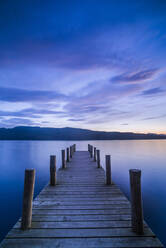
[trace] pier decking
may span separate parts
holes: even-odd
[[[131,247],[163,247],[155,235],[145,223],[144,234],[139,236],[131,230],[131,213],[129,201],[115,184],[109,185],[105,185],[105,171],[101,168],[97,168],[97,164],[90,157],[88,151],[76,151],[73,156],[72,161],[68,162],[66,168],[58,170],[57,177],[57,186],[46,186],[35,199],[33,203],[32,222],[32,227],[28,230],[20,230],[20,219],[6,237],[0,246],[4,248],[39,247],[75,248],[83,247],[86,248]]]

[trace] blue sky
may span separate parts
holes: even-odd
[[[166,113],[165,109],[166,99],[166,0],[160,0],[74,0],[54,0],[40,1],[5,0],[0,2],[0,123],[0,127],[11,127],[21,125],[56,127],[63,127],[67,126],[91,129],[95,130],[149,132],[166,133]]]

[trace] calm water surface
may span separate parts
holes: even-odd
[[[76,142],[78,150],[87,150],[87,144],[89,143],[95,146],[101,150],[101,161],[104,168],[104,162],[105,154],[112,154],[112,174],[114,182],[118,184],[123,192],[129,197],[129,175],[128,170],[132,168],[138,168],[142,170],[142,187],[144,211],[145,220],[146,220],[152,229],[166,246],[166,237],[165,233],[166,227],[166,216],[165,212],[166,208],[166,140],[140,140],[138,141],[81,141],[77,142],[59,141],[0,141],[0,238],[1,240],[17,221],[21,214],[22,201],[24,177],[24,172],[25,168],[36,168],[36,177],[35,194],[36,196],[49,180],[49,155],[52,154],[57,156],[57,163],[59,167],[60,165],[61,148],[65,148]]]

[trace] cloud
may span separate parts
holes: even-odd
[[[150,70],[146,70],[135,73],[136,72],[128,73],[124,73],[114,77],[109,80],[113,82],[124,83],[135,83],[147,80],[152,79],[153,76],[157,73],[158,69],[148,69]]]
[[[164,115],[154,116],[152,116],[141,119],[142,120],[152,120],[164,118],[166,117],[166,114],[162,114]]]
[[[146,95],[144,96],[149,95],[153,95],[165,92],[166,90],[160,88],[160,87],[156,87],[151,89],[145,90],[142,92],[142,95]]]
[[[85,120],[82,118],[78,119],[70,118],[72,119],[68,119],[68,121],[77,122],[81,122]]]
[[[56,115],[60,117],[61,116],[66,116],[66,112],[62,111],[58,111],[43,109],[27,108],[28,109],[24,109],[20,111],[0,111],[0,116],[6,117],[9,116],[22,117],[39,118],[46,115],[51,115],[56,116]]]
[[[69,118],[69,120],[78,121],[78,123],[81,119],[83,123],[102,123],[107,121],[111,118],[119,118],[119,116],[124,117],[129,112],[116,109],[118,101],[129,97],[141,91],[143,86],[137,85],[121,85],[117,86],[109,82],[109,80],[106,80],[101,83],[96,81],[95,83],[89,83],[91,91],[87,91],[88,86],[85,87],[85,91],[83,87],[78,93],[79,96],[75,95],[69,99],[71,100],[65,104],[64,107],[66,114]],[[95,84],[99,84],[99,86],[94,87]],[[85,95],[84,92],[88,92]],[[81,96],[82,91],[83,95]]]
[[[57,101],[61,100],[65,101],[68,97],[64,95],[54,91],[49,91],[33,90],[29,90],[14,88],[10,88],[0,87],[0,101],[15,102],[42,102]]]
[[[3,120],[0,122],[0,126],[2,127],[6,126],[4,127],[11,127],[23,125],[33,126],[34,125],[39,125],[39,123],[37,122],[35,122],[29,119],[23,118],[9,118],[11,119]]]
[[[69,24],[63,26],[64,30],[56,31],[54,28],[50,30],[51,36],[47,31],[42,29],[43,37],[36,37],[30,40],[28,39],[22,41],[21,36],[18,42],[13,42],[7,49],[7,54],[6,51],[6,47],[1,51],[0,64],[2,68],[15,66],[16,64],[23,65],[31,64],[46,67],[58,68],[78,71],[79,70],[84,70],[82,71],[104,68],[108,69],[121,68],[126,68],[129,70],[132,68],[137,69],[144,68],[148,68],[149,63],[147,59],[151,56],[153,56],[146,47],[144,39],[151,39],[151,34],[145,27],[144,23],[126,26],[124,25],[120,25],[114,26],[110,21],[109,26],[101,25],[101,29],[96,28],[90,29],[87,24],[86,28],[80,24],[82,29],[78,32],[74,27],[67,30],[66,26],[71,25]],[[139,52],[143,46],[144,44],[144,53]],[[50,22],[53,26],[57,26],[55,19],[53,24]],[[112,16],[109,12],[109,18],[113,19]],[[62,35],[58,35],[57,32],[62,32]],[[97,25],[97,21],[96,18],[94,24]],[[137,28],[137,32],[133,33]],[[141,36],[145,37],[143,40]],[[34,33],[30,35],[36,35]],[[85,33],[84,27],[86,29]]]
[[[128,111],[116,109],[116,102],[123,99],[127,98],[141,91],[143,86],[139,85],[120,85],[118,86],[110,82],[108,77],[107,80],[91,82],[86,86],[71,94],[67,96],[53,92],[49,91],[31,91],[15,89],[9,89],[10,92],[4,91],[3,99],[12,101],[12,102],[21,100],[23,96],[25,96],[24,101],[31,102],[33,107],[20,110],[16,111],[0,111],[0,116],[7,117],[14,117],[21,118],[19,117],[34,119],[34,123],[37,119],[40,123],[46,124],[41,121],[50,121],[50,123],[55,122],[52,120],[59,120],[59,122],[71,122],[89,124],[98,123],[102,123],[107,122],[113,119],[117,119],[122,118],[123,120],[125,116],[129,114]],[[54,104],[50,101],[55,101],[55,99],[58,101]],[[22,92],[21,99],[20,98],[20,92]],[[15,96],[11,95],[15,92]],[[44,94],[44,101],[42,101]],[[63,105],[57,104],[59,102]],[[0,100],[1,98],[1,92],[0,94]],[[14,97],[12,99],[10,97]]]

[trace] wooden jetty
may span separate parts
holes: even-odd
[[[100,167],[99,151],[95,149],[94,158],[92,152],[92,148],[88,147],[88,151],[75,151],[75,147],[71,147],[67,149],[67,164],[64,160],[65,152],[62,152],[62,168],[58,170],[56,176],[56,171],[54,166],[55,162],[55,157],[51,156],[50,179],[50,183],[56,186],[47,185],[33,201],[32,218],[31,223],[31,211],[28,212],[23,210],[25,220],[28,214],[28,222],[24,221],[28,225],[30,220],[30,227],[27,229],[25,224],[23,229],[21,219],[17,222],[13,228],[8,234],[1,244],[1,248],[16,248],[27,247],[46,248],[50,247],[65,248],[78,248],[82,247],[87,248],[132,247],[163,247],[161,243],[144,221],[142,219],[143,228],[141,225],[141,219],[138,220],[138,230],[134,230],[133,226],[135,221],[131,214],[134,210],[142,218],[142,210],[139,205],[139,209],[134,209],[135,202],[140,201],[139,194],[137,198],[132,198],[132,209],[130,202],[115,184],[111,180],[110,159],[107,155],[106,162],[106,168],[107,174],[105,177],[105,171]],[[27,195],[24,199],[24,206],[26,211],[26,205]],[[141,192],[132,190],[133,194]],[[30,198],[32,198],[32,186],[31,191]],[[140,190],[139,184],[137,180],[137,185]],[[97,162],[96,159],[96,151],[97,153]],[[31,184],[35,184],[31,180]],[[32,206],[28,205],[28,209]]]

